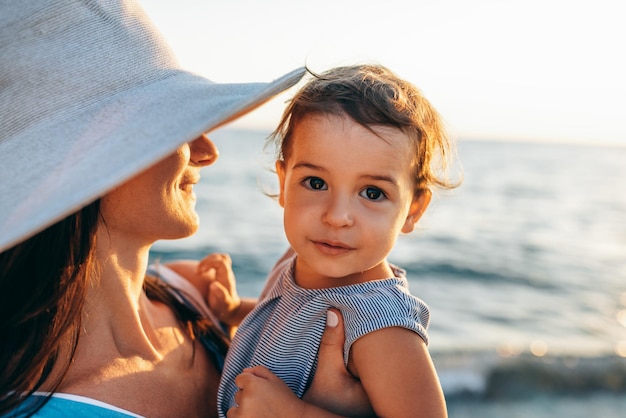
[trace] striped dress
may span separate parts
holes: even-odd
[[[224,417],[228,409],[234,405],[234,395],[237,390],[234,379],[246,367],[262,365],[268,368],[285,382],[299,398],[303,396],[315,373],[319,345],[325,326],[327,310],[331,307],[339,308],[344,318],[346,338],[344,348],[344,361],[347,365],[350,348],[353,342],[362,336],[379,329],[389,327],[402,327],[415,331],[428,344],[427,329],[429,321],[429,310],[425,303],[410,294],[404,270],[393,267],[396,277],[353,285],[324,289],[304,289],[295,284],[293,274],[295,263],[295,253],[290,249],[276,264],[270,275],[257,307],[242,321],[228,351],[218,392],[218,405],[220,416]]]

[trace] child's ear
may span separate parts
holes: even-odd
[[[419,191],[418,191],[414,197],[410,207],[408,215],[402,228],[402,233],[409,233],[413,231],[416,224],[423,214],[427,208],[431,200],[432,192],[428,189],[424,189]]]
[[[285,174],[285,164],[283,160],[277,160],[275,164],[275,168],[279,179],[279,193],[278,200],[280,205],[284,208],[284,196]]]

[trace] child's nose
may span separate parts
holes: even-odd
[[[350,199],[345,196],[332,196],[329,200],[327,209],[323,216],[323,221],[333,227],[342,227],[351,226],[353,223],[353,218]]]

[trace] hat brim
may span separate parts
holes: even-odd
[[[20,141],[1,143],[1,152],[11,156],[3,170],[20,179],[15,183],[7,178],[0,183],[0,196],[12,195],[10,199],[0,199],[0,213],[8,215],[0,220],[0,252],[28,238],[100,197],[115,187],[167,156],[182,144],[235,119],[247,113],[298,82],[306,70],[299,68],[270,83],[219,84],[183,71],[177,72],[166,78],[133,88],[90,106],[54,125],[40,124],[26,132],[20,133]],[[25,171],[29,161],[38,166]],[[13,207],[8,207],[9,202],[19,202]],[[28,184],[28,188],[14,186]]]

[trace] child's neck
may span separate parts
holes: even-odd
[[[294,281],[299,287],[307,289],[318,289],[331,288],[351,285],[374,281],[387,279],[395,276],[394,272],[389,263],[385,260],[373,267],[365,271],[353,273],[342,277],[336,277],[320,274],[312,270],[296,259],[294,275]]]

